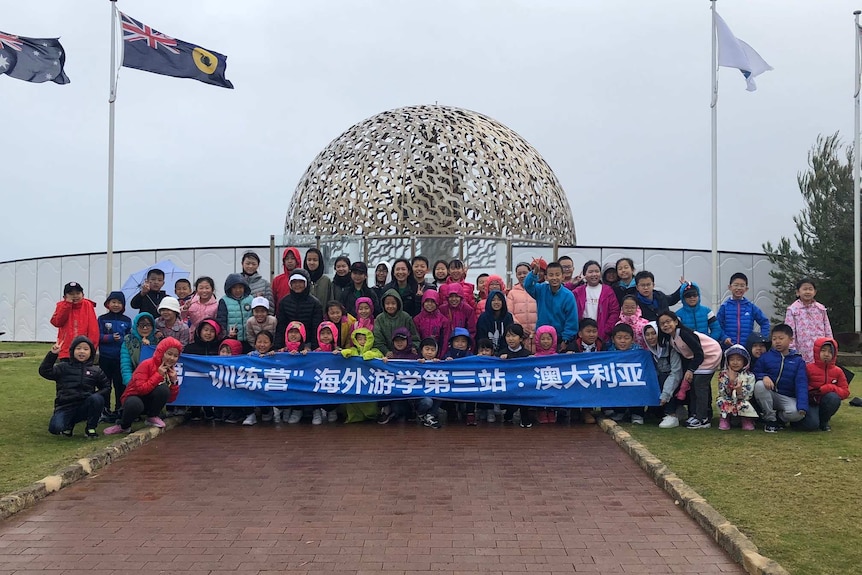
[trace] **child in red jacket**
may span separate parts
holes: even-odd
[[[121,398],[122,414],[119,424],[104,429],[106,435],[131,432],[131,425],[143,412],[147,416],[146,425],[164,429],[165,425],[159,414],[166,403],[172,402],[177,398],[179,391],[178,376],[175,367],[183,348],[179,340],[172,337],[167,337],[159,342],[152,357],[140,363],[133,373],[132,378]]]
[[[96,349],[98,348],[100,332],[98,321],[95,311],[96,303],[84,297],[83,287],[76,282],[69,282],[64,286],[63,299],[57,303],[55,311],[50,320],[51,324],[58,329],[57,341],[65,341],[70,342],[79,336],[86,336]],[[69,361],[70,351],[68,347],[64,346],[59,350],[59,361]]]
[[[804,419],[801,423],[801,427],[807,430],[831,431],[830,419],[837,411],[842,400],[849,397],[849,386],[844,371],[835,364],[838,346],[836,341],[831,338],[821,337],[815,341],[813,350],[814,362],[807,365],[806,369],[808,377],[809,409]]]

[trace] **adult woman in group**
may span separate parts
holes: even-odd
[[[321,251],[316,248],[309,248],[306,253],[303,267],[309,274],[311,282],[310,287],[310,293],[314,296],[325,306],[330,297],[332,280],[325,274],[323,265],[324,259]]]
[[[537,305],[535,299],[529,295],[523,287],[522,283],[524,279],[530,271],[530,264],[522,262],[515,267],[515,272],[518,283],[512,287],[507,294],[507,305],[508,309],[512,314],[516,323],[520,324],[524,328],[525,336],[523,340],[524,347],[532,353],[534,352],[534,335],[536,327],[537,317]]]
[[[337,257],[334,263],[334,270],[335,274],[332,279],[331,284],[330,295],[326,301],[332,300],[341,301],[343,292],[351,288],[352,284],[350,273],[351,262],[349,257],[344,255]],[[353,313],[349,309],[347,313]]]
[[[415,317],[421,310],[421,295],[418,295],[419,286],[414,277],[410,263],[407,259],[399,258],[394,263],[392,267],[391,280],[382,290],[384,294],[390,289],[396,290],[401,298],[403,311],[407,312],[411,317]]]

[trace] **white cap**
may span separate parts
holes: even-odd
[[[179,302],[175,297],[167,296],[163,298],[158,307],[158,310],[166,309],[171,310],[179,314],[181,313],[181,310]]]
[[[263,307],[269,310],[269,301],[267,298],[258,296],[260,297],[255,297],[252,301],[252,309],[259,307]]]
[[[304,282],[305,283],[307,283],[307,279],[304,275],[297,273],[295,273],[290,276],[289,281],[300,280]]]

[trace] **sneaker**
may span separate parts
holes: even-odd
[[[99,437],[99,435],[95,428],[88,428],[86,429],[85,430],[85,436],[89,439],[94,439]]]
[[[548,415],[548,411],[543,409],[544,410],[539,410],[538,417],[538,423],[541,424],[545,424],[549,423]]]
[[[697,421],[697,418],[693,416],[691,416],[684,422],[684,426],[687,427]]]
[[[755,428],[754,418],[744,417],[741,424],[742,430],[747,431],[753,431]]]
[[[120,424],[117,424],[104,429],[103,433],[106,435],[110,435],[124,433],[131,433],[131,427],[127,428],[122,428]]]
[[[153,417],[148,417],[145,422],[145,424],[152,427],[156,427],[161,429],[165,427],[165,423],[160,417],[157,416]]]
[[[496,421],[496,416],[493,410],[488,410],[487,417],[487,422],[490,423],[495,423]]]
[[[634,424],[639,425],[643,425],[644,421],[644,420],[643,416],[639,415],[632,415],[631,418],[631,423]]]
[[[624,418],[625,414],[622,412],[612,412],[610,419],[615,422],[621,422]]]
[[[204,418],[207,421],[211,421],[215,420],[215,415],[214,408],[212,407],[205,407],[201,410],[203,410]]]
[[[270,411],[265,411],[264,413],[263,411],[261,418],[262,422],[267,423],[272,422],[273,420],[273,415]]]
[[[522,418],[519,424],[521,428],[532,428],[533,426],[533,421],[529,419],[526,419]]]
[[[240,415],[235,412],[231,412],[226,418],[225,416],[224,422],[230,424],[235,424],[239,423],[242,419]]]
[[[327,421],[330,423],[337,423],[338,419],[338,415],[337,411],[333,409],[327,412]]]
[[[666,429],[678,427],[680,425],[679,420],[676,416],[672,415],[665,415],[659,425],[659,428]]]
[[[303,414],[303,409],[294,409],[292,410],[284,410],[290,413],[286,423],[290,424],[297,424],[301,421]],[[284,418],[284,411],[282,414],[282,418]]]
[[[110,422],[115,421],[115,415],[109,409],[105,408],[102,413],[100,417],[100,423],[105,422]]]
[[[820,426],[820,430],[824,432],[828,432],[831,431],[831,426],[827,424],[825,424]]]
[[[387,412],[381,412],[377,419],[377,423],[383,425],[390,423],[395,417],[395,413],[391,411]]]
[[[72,437],[73,435],[73,428],[67,428],[69,429],[61,430],[60,434],[66,437]]]
[[[252,426],[257,424],[257,418],[255,413],[250,413],[252,414],[247,415],[244,420],[243,419],[242,425],[247,426]]]
[[[282,411],[284,411],[277,407],[273,407],[273,422],[276,423],[281,423],[282,421]]]
[[[198,422],[203,420],[203,414],[201,408],[194,408],[188,411],[190,421],[194,422]]]
[[[590,411],[586,411],[584,412],[583,413],[583,422],[586,424],[594,424],[596,423],[596,419],[592,412]]]
[[[783,427],[775,421],[766,421],[764,425],[764,431],[767,433],[776,433],[780,431]]]
[[[731,425],[730,420],[728,417],[721,417],[719,425],[719,429],[723,431],[729,430],[731,429]]]
[[[691,423],[686,422],[686,427],[690,429],[706,429],[711,427],[711,423],[708,418],[701,420],[695,418]]]
[[[323,410],[318,408],[313,410],[312,425],[321,425],[323,422]]]
[[[437,419],[433,415],[429,414],[425,414],[425,415],[421,417],[424,426],[436,429],[440,429],[442,426]]]
[[[466,416],[466,425],[469,426],[477,426],[476,414],[472,413],[467,413]]]

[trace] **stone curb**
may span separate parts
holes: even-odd
[[[167,431],[183,423],[182,418],[167,418],[165,429],[146,427],[115,441],[104,448],[61,469],[50,475],[24,488],[0,497],[0,521],[13,515],[29,508],[52,493],[68,486],[86,477],[152,440]]]
[[[790,575],[788,571],[775,561],[760,554],[755,544],[743,534],[701,496],[678,477],[661,461],[612,420],[606,418],[599,421],[599,425],[654,481],[660,487],[674,498],[675,504],[679,505],[739,564],[751,575]]]

